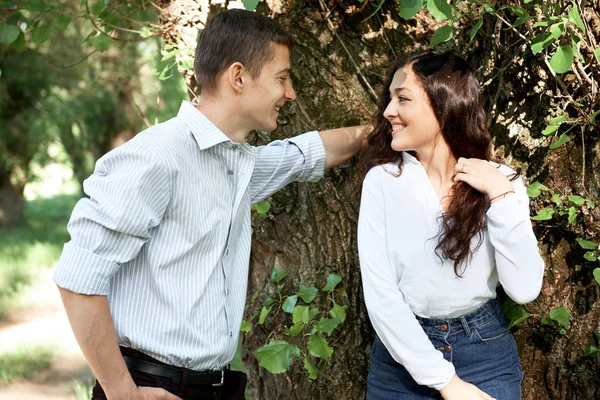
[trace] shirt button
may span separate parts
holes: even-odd
[[[233,335],[233,333],[231,330],[230,332],[230,337],[234,336]]]
[[[440,327],[441,330],[445,332],[446,331],[448,330],[448,326],[446,324],[442,324]]]
[[[228,255],[229,253],[229,249],[226,249],[225,255]]]
[[[234,171],[233,170],[229,170],[227,171],[229,175],[233,175],[234,173]]]
[[[230,291],[229,289],[226,289],[226,294],[229,295]]]
[[[234,144],[231,146],[232,149],[237,150],[239,146],[240,145]]]
[[[445,351],[449,353],[449,351],[450,353],[452,349],[450,345],[445,345],[444,348]]]

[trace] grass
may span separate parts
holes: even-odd
[[[61,253],[63,244],[70,239],[66,227],[70,213],[78,197],[73,195],[58,195],[50,198],[40,198],[26,202],[25,215],[26,223],[22,226],[0,229],[0,317],[18,304],[18,297],[32,282],[36,275],[41,269],[53,267]]]
[[[52,353],[47,349],[39,347],[35,347],[29,348],[22,347],[0,354],[0,383],[10,383],[12,379],[21,377],[26,378],[30,378],[35,372],[49,368],[53,357]]]

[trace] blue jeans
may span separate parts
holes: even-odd
[[[515,341],[511,332],[507,330],[507,322],[501,310],[497,298],[489,301],[474,311],[461,317],[447,320],[436,320],[417,317],[418,321],[436,349],[442,352],[445,359],[453,363],[457,375],[463,380],[473,384],[497,400],[521,400],[521,383],[523,375]],[[403,366],[395,361],[377,336],[372,346],[370,358],[370,369],[368,377],[367,400],[437,400],[442,399],[438,391],[418,384]]]

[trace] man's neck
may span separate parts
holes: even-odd
[[[238,143],[242,143],[245,139],[249,132],[240,122],[235,116],[235,111],[229,109],[227,100],[225,101],[221,98],[203,95],[199,97],[198,105],[195,107],[218,128],[232,141]]]

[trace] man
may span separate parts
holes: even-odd
[[[364,134],[359,127],[309,133],[257,148],[243,142],[251,129],[273,130],[281,107],[296,97],[290,81],[289,49],[293,39],[275,21],[251,12],[232,10],[218,15],[206,24],[196,50],[195,71],[201,94],[197,107],[184,101],[176,118],[148,129],[98,160],[94,174],[84,182],[87,196],[77,204],[69,223],[71,241],[66,244],[54,275],[76,338],[98,381],[93,393],[93,399],[243,399],[246,378],[244,374],[226,369],[235,353],[245,302],[251,239],[250,204],[263,200],[292,180],[313,181],[322,177],[323,169],[343,162],[360,149]]]

